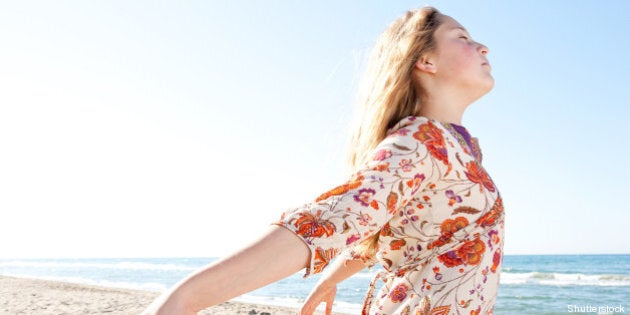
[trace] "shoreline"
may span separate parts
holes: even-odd
[[[85,314],[138,314],[154,300],[160,293],[156,292],[116,288],[28,278],[23,278],[0,275],[0,314],[74,314],[78,313]],[[267,315],[293,315],[298,313],[297,309],[287,307],[248,303],[232,301],[228,301],[199,312],[200,315],[223,315],[228,314]],[[332,312],[337,315],[345,315],[342,313]]]

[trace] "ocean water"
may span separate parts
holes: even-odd
[[[505,255],[498,300],[494,314],[615,314],[630,313],[630,255],[523,255],[513,256]],[[216,260],[216,258],[118,258],[114,259],[0,259],[0,275],[36,278],[115,287],[157,291],[165,290],[193,271]],[[298,307],[320,277],[316,275],[304,279],[300,273],[236,299],[240,301],[294,307]],[[358,314],[369,283],[378,268],[359,273],[339,285],[335,311]]]

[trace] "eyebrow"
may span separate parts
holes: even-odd
[[[469,32],[465,29],[465,28],[457,26],[458,27],[454,27],[450,29],[453,30],[461,30],[467,33]]]

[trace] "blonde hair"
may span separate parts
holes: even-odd
[[[369,58],[365,73],[359,89],[354,125],[349,144],[348,159],[351,168],[354,172],[370,160],[369,154],[387,135],[387,131],[403,118],[412,115],[418,115],[422,104],[420,98],[423,89],[413,74],[414,66],[421,56],[435,49],[434,33],[440,24],[439,16],[440,12],[432,7],[424,7],[420,9],[409,11],[394,21],[378,38]],[[379,233],[365,240],[355,248],[354,252],[363,258],[373,257],[377,249],[378,237]]]

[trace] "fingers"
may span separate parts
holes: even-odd
[[[316,309],[321,303],[325,303],[325,315],[332,315],[332,308],[334,301],[336,293],[336,286],[325,288],[318,287],[308,296],[301,308],[299,314],[302,315],[312,315]]]
[[[326,307],[325,314],[327,315],[331,315],[332,313],[332,307],[333,301],[327,301],[326,303]]]
[[[316,307],[320,304],[318,300],[318,302],[315,302],[311,299],[307,299],[300,310],[299,315],[312,315]]]
[[[316,301],[308,300],[305,302],[300,310],[299,315],[312,315],[315,311],[317,307],[321,303],[325,302],[327,306],[326,311],[326,315],[330,314],[328,310],[328,306],[329,302],[322,299],[320,299]],[[330,309],[332,309],[332,306],[330,306]],[[329,303],[332,304],[332,302]]]
[[[304,306],[300,309],[299,314],[300,315],[312,315],[312,309],[308,308],[305,306]]]
[[[332,313],[332,309],[334,301],[336,294],[336,286],[332,288],[333,289],[329,292],[328,293],[326,299],[326,307],[325,314],[327,315],[331,315]]]

